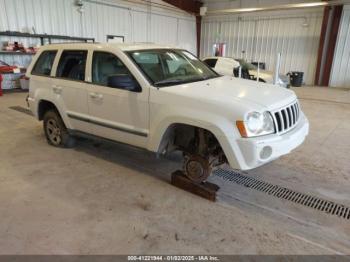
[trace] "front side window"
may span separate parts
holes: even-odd
[[[85,80],[85,68],[87,56],[87,51],[73,50],[69,50],[71,51],[63,51],[59,62],[56,75],[57,77],[69,79],[83,81]]]
[[[104,52],[94,52],[93,56],[92,69],[92,82],[96,84],[112,87],[110,83],[111,81],[111,77],[121,75],[127,75],[132,76],[127,68],[121,61],[121,60],[114,55],[110,53]]]
[[[37,75],[50,76],[51,72],[55,57],[57,53],[57,50],[54,50],[50,51],[46,51],[42,52],[42,53],[38,59],[32,71],[33,76],[34,75]]]
[[[160,49],[158,50],[152,50],[130,51],[128,53],[134,61],[144,73],[152,83],[155,86],[161,87],[162,86],[167,86],[204,80],[212,78],[219,77],[219,75],[212,70],[210,68],[189,52],[181,50]]]
[[[92,70],[92,82],[95,84],[118,89],[135,92],[141,92],[142,90],[140,85],[120,59],[113,54],[107,52],[97,51],[93,53]]]

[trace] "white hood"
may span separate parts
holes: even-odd
[[[164,91],[187,97],[197,98],[205,102],[205,100],[214,100],[219,103],[232,103],[233,99],[238,100],[243,103],[247,100],[247,103],[253,103],[265,108],[268,110],[274,110],[287,105],[295,101],[297,97],[293,91],[269,84],[242,79],[226,76],[222,77],[216,78],[204,81],[195,82],[181,85],[161,88]]]

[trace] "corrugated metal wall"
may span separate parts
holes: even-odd
[[[286,73],[290,71],[302,71],[305,73],[304,82],[307,84],[313,84],[314,77],[316,68],[317,56],[322,20],[322,10],[307,13],[295,15],[288,13],[282,16],[245,16],[243,19],[236,16],[228,16],[221,18],[212,18],[208,17],[203,20],[202,32],[201,57],[212,56],[212,45],[217,42],[222,42],[227,44],[226,56],[238,58],[244,58],[250,61],[256,61],[265,62],[268,70],[274,70],[277,53],[281,52],[282,56],[281,63],[281,73]]]
[[[330,86],[339,87],[346,87],[350,88],[350,5],[344,6],[337,42],[331,73]]]
[[[74,5],[75,0],[0,0],[0,31],[4,31],[8,30],[29,32],[34,27],[37,33],[42,33],[84,37],[93,37],[100,42],[106,42],[106,35],[120,35],[125,36],[125,41],[130,42],[152,42],[180,46],[196,53],[196,32],[195,17],[184,13],[180,11],[164,10],[157,7],[132,4],[128,4],[124,1],[112,0],[105,1],[99,0],[84,0],[84,12],[78,12],[78,7]],[[12,56],[0,54],[0,59],[12,64],[26,65],[31,61],[31,56],[27,55],[18,55]],[[0,36],[0,42],[11,40],[23,42],[27,45],[36,45],[40,40],[32,39],[6,38]]]

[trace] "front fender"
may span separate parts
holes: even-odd
[[[235,152],[238,148],[238,147],[235,141],[240,136],[234,122],[233,124],[222,116],[206,112],[199,113],[198,110],[193,110],[186,108],[176,109],[176,111],[171,108],[163,109],[161,110],[157,110],[158,113],[151,123],[150,134],[148,145],[148,150],[155,152],[157,153],[163,138],[168,128],[175,124],[185,124],[205,129],[211,132],[215,136],[223,150],[228,160],[231,167],[235,168],[239,167]]]

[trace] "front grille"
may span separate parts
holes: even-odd
[[[295,127],[298,122],[300,115],[300,108],[298,102],[296,102],[286,107],[272,113],[274,119],[275,127],[277,133],[284,133],[290,130],[294,127]]]

